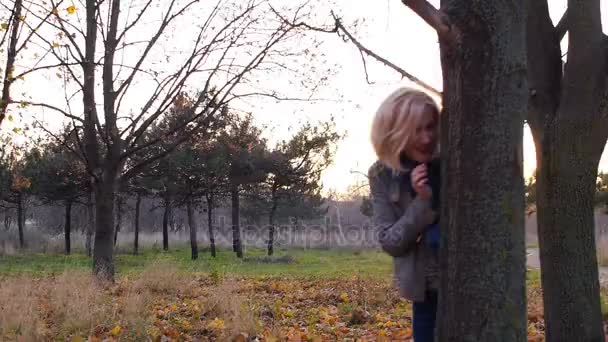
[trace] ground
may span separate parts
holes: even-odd
[[[409,340],[411,336],[411,304],[399,297],[391,283],[391,261],[389,256],[377,250],[300,250],[280,251],[274,259],[263,258],[263,250],[248,250],[246,261],[237,260],[230,251],[221,250],[215,259],[203,250],[198,261],[189,260],[189,250],[184,248],[170,251],[147,250],[140,256],[118,255],[118,274],[116,284],[109,286],[96,285],[90,275],[90,261],[85,255],[23,255],[0,257],[0,340],[64,340],[68,341],[101,340],[203,341],[220,340],[244,341],[257,339],[263,341],[350,340],[354,341]],[[529,340],[543,341],[543,319],[538,271],[528,271]]]

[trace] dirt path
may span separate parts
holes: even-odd
[[[527,248],[527,266],[533,268],[540,268],[539,252],[539,248]],[[608,267],[599,267],[599,273],[600,283],[602,287],[608,287]]]

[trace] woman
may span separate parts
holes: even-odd
[[[439,244],[438,205],[439,201],[439,164],[436,158],[438,150],[439,126],[439,108],[433,99],[422,91],[402,87],[389,96],[379,107],[372,124],[371,140],[378,159],[370,168],[368,173],[372,200],[374,224],[378,232],[379,241],[384,251],[393,256],[395,278],[402,296],[413,301],[413,333],[415,342],[433,341],[437,306],[437,295],[439,278],[437,251]]]

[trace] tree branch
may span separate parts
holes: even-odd
[[[564,37],[565,35],[568,30],[568,9],[566,9],[566,10],[556,26],[555,25],[555,30],[558,36],[560,42]]]
[[[446,14],[436,8],[426,0],[402,0],[402,3],[408,7],[413,11],[436,31],[440,37],[447,37],[452,31],[452,26]]]
[[[271,10],[286,24],[293,28],[305,28],[313,31],[325,33],[337,33],[338,35],[343,34],[362,52],[388,67],[399,73],[404,78],[406,78],[425,89],[441,97],[441,92],[408,72],[402,68],[384,58],[367,48],[354,37],[343,25],[340,18],[338,17],[332,12],[332,16],[334,20],[334,28],[321,28],[312,26],[303,22],[297,23],[291,22],[272,7]],[[366,72],[366,79],[369,84],[369,78]],[[367,68],[364,61],[364,68]]]

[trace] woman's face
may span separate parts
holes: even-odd
[[[439,124],[439,119],[437,113],[430,111],[426,111],[421,117],[416,128],[413,138],[410,144],[406,147],[405,152],[408,157],[413,160],[420,163],[427,163],[431,161],[435,154],[439,136],[439,132],[438,128]]]

